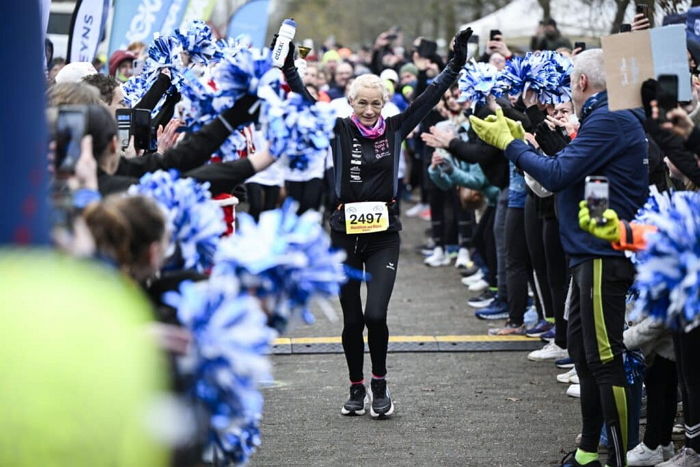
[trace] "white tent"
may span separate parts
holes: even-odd
[[[557,22],[559,30],[566,36],[587,36],[598,37],[609,34],[616,10],[615,2],[611,0],[597,0],[585,2],[580,0],[551,0],[551,15]],[[470,23],[464,24],[462,28],[469,26],[473,29],[474,33],[479,35],[482,46],[488,38],[490,29],[499,29],[506,38],[520,38],[529,37],[534,34],[539,23],[543,18],[543,11],[537,0],[516,0],[509,3],[504,7],[488,15]],[[625,17],[625,22],[631,22],[634,14],[634,2],[630,2]]]

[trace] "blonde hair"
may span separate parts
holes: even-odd
[[[383,80],[378,76],[374,74],[364,74],[355,78],[349,88],[348,97],[350,100],[354,100],[359,92],[360,88],[373,88],[381,91],[383,103],[388,100],[388,90]]]
[[[65,82],[55,84],[48,89],[47,94],[49,105],[55,107],[66,105],[81,105],[102,104],[101,96],[98,89],[88,84],[84,83]]]

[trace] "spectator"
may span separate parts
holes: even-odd
[[[123,91],[119,82],[113,77],[100,74],[95,74],[84,77],[83,82],[95,87],[99,90],[101,98],[107,105],[113,113],[120,108],[125,108]]]
[[[560,31],[558,30],[556,21],[552,18],[545,20],[543,36],[536,45],[535,50],[551,50],[553,51],[563,47],[570,49],[572,49],[572,45],[569,39],[561,35]]]
[[[66,65],[55,75],[55,83],[78,83],[86,76],[98,73],[90,62],[73,62]]]
[[[354,72],[354,68],[351,63],[344,61],[338,64],[335,72],[333,82],[332,82],[328,91],[328,95],[331,99],[335,99],[344,96],[346,87],[351,77],[352,79]]]
[[[65,58],[55,58],[51,63],[48,70],[48,81],[49,85],[56,83],[55,79],[57,74],[61,71],[66,64]]]
[[[114,77],[121,82],[126,82],[133,74],[133,63],[137,56],[131,52],[122,50],[116,50],[109,59],[109,75]]]

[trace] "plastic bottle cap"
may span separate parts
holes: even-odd
[[[291,26],[295,28],[297,27],[296,23],[293,19],[289,18],[290,19],[285,19],[283,22],[283,24]]]

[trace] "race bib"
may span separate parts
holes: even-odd
[[[388,209],[385,202],[357,202],[344,204],[346,232],[348,234],[361,234],[385,231],[389,228]]]

